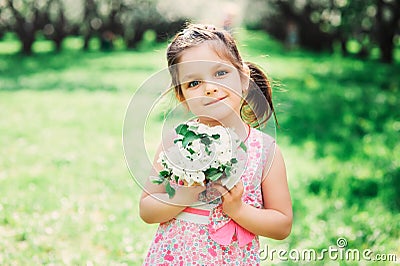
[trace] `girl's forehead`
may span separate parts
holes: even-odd
[[[216,61],[227,60],[223,58],[217,53],[215,43],[214,45],[210,42],[204,42],[204,43],[188,48],[181,53],[179,62],[182,63],[182,62],[193,61],[205,60],[212,61]]]
[[[178,71],[180,76],[186,75],[190,73],[202,73],[200,72],[216,69],[220,67],[233,68],[233,64],[226,58],[217,52],[214,46],[206,42],[197,46],[189,48],[181,53],[179,62],[178,67]]]

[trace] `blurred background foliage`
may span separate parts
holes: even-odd
[[[278,142],[285,154],[295,217],[292,235],[284,241],[261,240],[272,248],[323,249],[336,244],[337,237],[346,237],[350,248],[370,249],[376,252],[396,254],[400,259],[400,108],[399,92],[400,84],[400,2],[396,0],[332,0],[208,1],[191,1],[91,0],[0,0],[0,133],[0,264],[117,264],[140,265],[156,227],[144,224],[137,215],[139,189],[130,178],[124,162],[121,144],[122,119],[132,93],[151,75],[166,66],[165,57],[166,42],[188,21],[213,23],[232,31],[246,60],[260,64],[272,78],[274,85],[274,100],[280,125],[277,131]]]
[[[395,43],[399,42],[400,3],[396,0],[357,0],[353,1],[343,0],[293,0],[217,1],[212,5],[194,1],[190,4],[184,1],[132,0],[1,0],[0,5],[0,37],[7,32],[15,33],[21,43],[21,51],[26,54],[32,53],[32,45],[39,36],[52,40],[57,51],[61,50],[61,44],[67,36],[83,36],[85,41],[83,49],[88,49],[88,44],[91,38],[99,38],[101,42],[100,48],[104,50],[112,49],[114,40],[121,37],[126,48],[134,48],[142,40],[146,30],[153,30],[157,41],[164,41],[179,29],[190,18],[204,17],[205,12],[209,18],[222,17],[227,27],[238,18],[249,28],[263,30],[290,46],[298,45],[316,51],[326,50],[331,52],[338,46],[344,56],[352,52],[363,58],[367,58],[377,50],[382,61],[389,63],[393,62]]]

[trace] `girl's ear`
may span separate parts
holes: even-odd
[[[249,87],[250,79],[250,69],[246,63],[243,63],[243,72],[241,76],[242,82],[242,93],[248,92],[247,91]]]

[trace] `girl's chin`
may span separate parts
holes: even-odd
[[[224,108],[223,110],[222,108],[217,111],[219,112],[212,112],[208,113],[204,112],[200,113],[197,113],[196,116],[199,117],[201,122],[211,124],[220,124],[224,121],[229,118],[231,118],[233,113],[231,109]]]

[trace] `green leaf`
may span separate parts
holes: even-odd
[[[170,199],[171,198],[175,195],[176,190],[175,192],[175,190],[172,186],[171,188],[170,182],[166,182],[166,191]]]
[[[212,138],[217,140],[218,138],[219,140],[220,136],[219,134],[215,134],[211,136]]]
[[[223,174],[224,173],[218,172],[210,176],[208,176],[208,178],[209,180],[214,181],[218,180]]]
[[[158,178],[160,179],[153,179],[152,182],[159,185],[163,183],[164,181],[164,179],[162,178]]]
[[[217,173],[220,171],[216,168],[208,168],[204,173],[206,177],[213,175],[216,173]]]
[[[197,125],[192,125],[188,127],[188,129],[193,131],[198,129],[200,127]]]
[[[213,181],[215,181],[219,179],[223,174],[219,169],[215,168],[210,168],[208,169],[204,172],[206,177],[206,179]]]
[[[201,143],[205,144],[207,146],[211,144],[211,140],[207,137],[201,137]]]
[[[240,145],[240,146],[246,153],[247,149],[247,148],[245,144],[243,143],[245,142],[241,142]]]
[[[163,170],[159,172],[159,176],[165,178],[169,176],[170,174],[171,173],[167,170]]]
[[[224,171],[225,174],[228,178],[230,176],[231,166],[227,165],[226,164]]]
[[[188,125],[184,124],[179,124],[181,125],[177,126],[175,130],[177,134],[185,136],[184,135],[187,133],[188,129]]]
[[[185,147],[191,142],[199,138],[198,134],[197,136],[193,131],[187,131],[183,138],[182,143],[183,147],[187,148]]]
[[[191,155],[195,153],[195,152],[192,148],[188,148],[190,149],[187,149]]]
[[[179,138],[178,138],[174,140],[174,144],[176,144],[178,142],[183,140]]]
[[[211,152],[206,145],[205,150],[208,156],[209,154],[210,156]]]
[[[238,162],[236,158],[233,158],[229,161],[233,164],[234,164]]]

